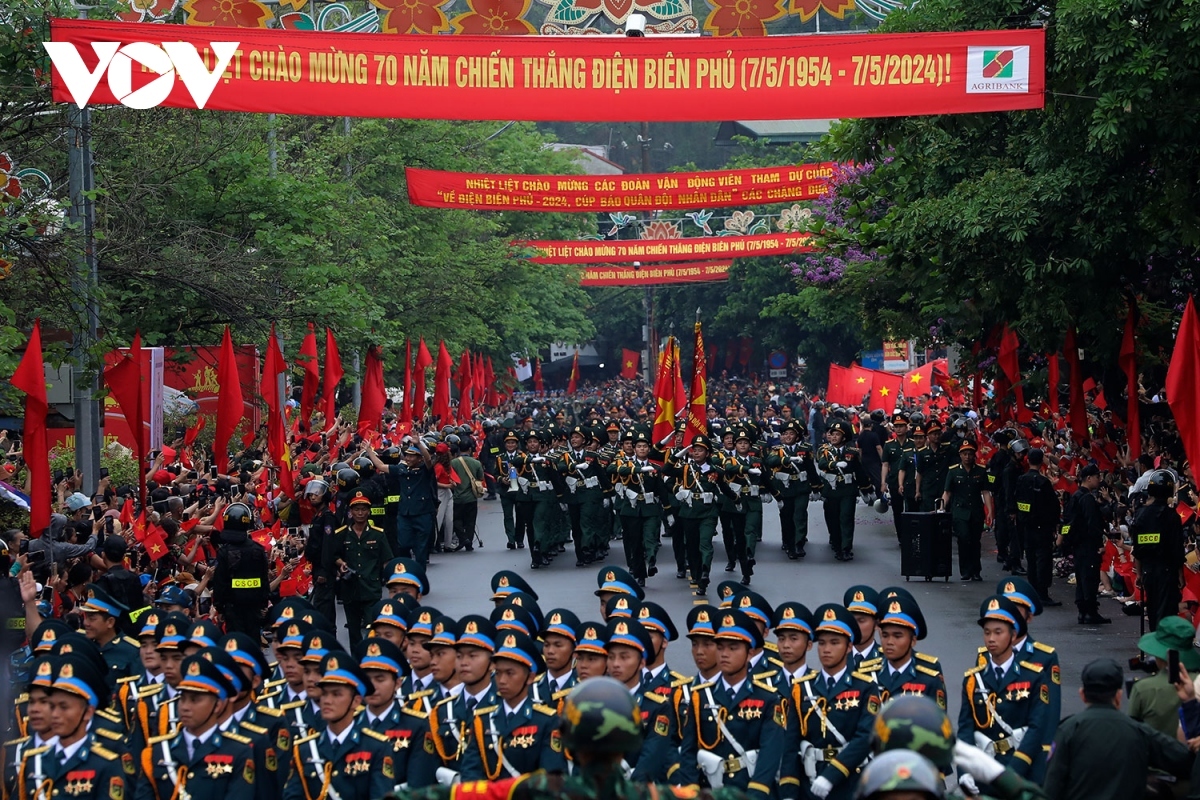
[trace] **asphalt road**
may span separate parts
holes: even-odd
[[[983,643],[977,623],[979,604],[1006,574],[997,563],[990,534],[984,537],[983,583],[960,583],[955,575],[949,582],[916,579],[906,584],[899,572],[900,554],[890,512],[882,516],[862,504],[858,509],[853,563],[838,563],[827,545],[827,535],[819,503],[810,504],[808,557],[791,563],[782,552],[777,504],[764,508],[764,539],[757,550],[757,564],[751,586],[773,604],[796,599],[812,609],[825,602],[840,602],[846,587],[862,583],[878,589],[891,585],[904,585],[918,600],[931,632],[917,649],[939,657],[946,673],[951,719],[957,721],[963,673],[975,664],[977,647]],[[454,617],[491,611],[490,577],[498,570],[511,569],[524,575],[538,593],[541,610],[568,607],[585,620],[600,620],[599,602],[594,595],[599,564],[577,569],[571,547],[549,567],[531,571],[528,550],[506,550],[499,501],[479,502],[478,532],[485,546],[474,551],[433,555],[428,573],[432,593],[422,602]],[[1084,665],[1096,657],[1111,656],[1123,664],[1136,653],[1139,619],[1122,615],[1117,601],[1102,599],[1101,612],[1113,620],[1112,626],[1088,627],[1077,625],[1073,587],[1056,578],[1051,593],[1065,603],[1035,619],[1032,630],[1036,639],[1056,647],[1062,666],[1064,716],[1080,710],[1079,675]],[[676,579],[670,540],[663,539],[659,574],[647,581],[647,599],[662,604],[680,630],[695,599],[686,581]],[[672,669],[688,674],[694,673],[686,638],[669,644],[667,659]],[[721,537],[717,532],[710,602],[716,600],[716,584],[727,577]],[[625,566],[621,541],[611,542],[610,563]],[[810,653],[809,664],[817,666],[815,653]],[[739,572],[727,576],[738,580]]]

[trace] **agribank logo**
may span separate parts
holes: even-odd
[[[967,58],[967,93],[1029,93],[1029,62],[1030,46],[997,47],[981,47],[969,46]]]
[[[144,42],[135,42],[122,46],[120,42],[95,42],[90,45],[98,62],[93,69],[88,69],[75,44],[65,42],[42,42],[72,100],[80,109],[86,106],[107,71],[108,88],[119,103],[129,108],[148,109],[159,105],[168,97],[178,76],[194,100],[197,108],[204,107],[239,46],[239,42],[211,42],[210,47],[216,61],[214,69],[210,71],[194,45],[184,42],[164,42],[160,45]],[[133,66],[136,62],[159,76],[133,90]]]

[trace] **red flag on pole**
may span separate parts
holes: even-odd
[[[540,358],[534,357],[534,363],[533,382],[535,391],[540,395],[544,395],[545,391],[540,362]]]
[[[835,364],[830,363],[828,376],[827,387],[825,394],[825,402],[830,403],[847,404],[846,396],[848,375],[852,369]]]
[[[498,406],[503,402],[501,398],[501,393],[497,387],[497,377],[495,373],[492,358],[489,356],[486,361],[486,383],[485,402],[487,406],[494,407]]]
[[[704,344],[701,321],[696,320],[694,330],[695,339],[690,401],[688,409],[684,441],[691,441],[695,435],[707,435],[707,354]]]
[[[414,383],[411,408],[411,415],[414,422],[422,419],[425,413],[426,378],[425,373],[428,367],[433,364],[433,359],[422,337],[419,342],[418,351],[414,368]]]
[[[439,424],[443,425],[450,424],[454,421],[451,416],[450,397],[450,380],[453,367],[453,360],[445,346],[444,341],[440,341],[434,379],[435,385],[431,413],[439,419]]]
[[[1069,423],[1072,430],[1072,438],[1079,442],[1084,442],[1091,438],[1089,434],[1081,364],[1079,358],[1074,325],[1068,328],[1064,345],[1064,354],[1069,366]]]
[[[164,531],[161,527],[154,525],[147,530],[142,543],[146,553],[152,562],[156,562],[160,559],[167,555],[169,551],[166,545],[164,537]]]
[[[358,419],[358,434],[366,438],[367,433],[380,430],[381,417],[386,400],[386,392],[384,384],[383,364],[379,347],[371,344],[368,349],[364,365],[361,392],[361,402]]]
[[[575,351],[567,389],[567,395],[574,395],[577,390],[579,375],[579,352],[577,348]]]
[[[1119,355],[1119,363],[1126,376],[1127,382],[1127,395],[1126,439],[1128,444],[1130,459],[1137,459],[1141,454],[1140,421],[1140,407],[1138,389],[1135,329],[1137,321],[1137,308],[1131,301],[1129,306],[1123,340]]]
[[[299,352],[300,360],[304,373],[304,378],[301,397],[300,418],[304,433],[310,433],[311,418],[319,388],[318,352],[314,324],[308,322],[308,331],[303,341]]]
[[[640,362],[640,352],[622,348],[622,357],[621,378],[628,380],[635,380],[638,374]]]
[[[184,443],[185,447],[192,445],[199,434],[205,428],[208,418],[202,415],[199,416],[195,425],[191,427],[185,432]]]
[[[1016,419],[1023,424],[1031,421],[1032,415],[1024,401],[1019,364],[1019,340],[1015,331],[1010,328],[1005,324],[998,351],[997,361],[1011,387],[1015,401],[1016,409]],[[996,396],[997,403],[1003,405],[1005,398],[998,390]]]
[[[908,372],[904,375],[903,386],[903,391],[906,398],[913,398],[932,394],[934,366],[934,362],[929,362],[924,365]]]
[[[244,416],[244,402],[230,330],[227,325],[224,332],[221,354],[218,361],[218,382],[220,389],[213,449],[218,472],[223,475],[229,474],[229,440]]]
[[[291,471],[291,462],[283,411],[284,402],[280,390],[280,377],[287,369],[275,331],[272,324],[265,357],[260,392],[266,402],[268,415],[267,424],[268,433],[267,446],[268,452],[279,470],[279,484],[282,491],[289,497],[294,497],[294,481]]]
[[[1060,368],[1057,353],[1052,353],[1047,355],[1048,365],[1048,403],[1051,414],[1057,414],[1060,412],[1059,390],[1060,380]]]
[[[675,388],[674,399],[675,397],[675,415],[678,416],[680,412],[684,410],[684,405],[687,401],[687,396],[682,377],[681,370],[682,368],[680,346],[677,339],[672,338],[674,350],[672,363],[673,377]]]
[[[413,388],[413,378],[411,362],[412,355],[411,340],[406,340],[403,386],[403,399],[401,403],[401,407],[400,422],[410,424],[413,420],[411,400]]]
[[[894,411],[903,382],[903,376],[880,371],[873,371],[872,382],[872,389],[868,406],[868,411],[881,410],[890,415]]]
[[[337,343],[332,330],[327,327],[326,332],[326,346],[324,379],[322,392],[324,413],[324,428],[327,433],[334,425],[337,419],[337,387],[344,374]]]
[[[1200,326],[1193,298],[1189,296],[1176,336],[1174,348],[1166,380],[1167,399],[1173,414],[1188,461],[1192,464],[1200,463]]]
[[[46,420],[48,413],[48,406],[41,339],[40,320],[34,323],[25,353],[10,382],[19,390],[25,393],[23,457],[29,471],[30,499],[30,535],[37,539],[48,528],[52,509],[52,493]],[[99,476],[85,476],[90,480],[96,480]]]
[[[473,415],[472,410],[471,393],[474,380],[472,358],[469,350],[464,349],[459,365],[457,377],[457,385],[459,393],[458,417],[465,422],[469,421]]]
[[[670,336],[665,344],[660,362],[654,390],[655,410],[652,438],[656,444],[661,444],[675,432],[675,418],[679,404],[674,376],[677,369],[675,363],[675,338]]]
[[[146,442],[145,417],[142,387],[142,377],[143,357],[139,332],[135,332],[128,355],[124,356],[115,364],[104,371],[104,377],[134,437],[135,453],[139,467],[138,472],[140,501],[144,507],[146,501],[146,482],[144,466],[146,462]]]
[[[848,369],[846,386],[843,404],[854,405],[862,405],[864,397],[870,394],[874,387],[875,371],[852,363]]]

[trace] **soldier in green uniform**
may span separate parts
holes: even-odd
[[[603,504],[604,493],[601,481],[606,476],[592,442],[591,430],[583,426],[575,426],[570,432],[569,445],[557,458],[556,465],[568,490],[562,496],[568,507],[568,515],[577,558],[576,566],[581,567],[593,562],[607,541],[608,530],[605,526],[608,521]]]
[[[503,521],[507,541],[506,548],[512,550],[524,546],[524,540],[518,538],[516,512],[517,502],[516,498],[521,494],[517,473],[513,462],[519,451],[519,437],[510,429],[504,434],[502,451],[498,453],[493,463],[493,469],[499,488]]]
[[[282,795],[283,800],[306,800],[319,797],[376,798],[393,791],[397,782],[392,747],[386,736],[369,728],[358,710],[368,692],[368,679],[353,657],[342,651],[330,651],[322,659],[320,665],[321,714],[325,727],[295,740],[292,748],[291,771]]]
[[[966,672],[963,685],[957,737],[962,741],[974,744],[1023,777],[1031,775],[1044,758],[1043,747],[1046,728],[1055,729],[1058,721],[1051,719],[1049,677],[1041,665],[1022,658],[1013,648],[1027,632],[1023,614],[1014,602],[1000,595],[993,595],[982,602],[979,620],[987,653],[987,661]]]
[[[924,452],[918,459],[916,464],[918,505],[921,512],[933,512],[942,496],[939,491],[945,486],[947,472],[957,457],[951,446],[942,443],[942,427],[935,418],[926,423],[926,441]]]
[[[529,509],[517,509],[526,514],[527,525],[531,526],[531,567],[536,569],[550,564],[552,545],[557,552],[555,516],[558,512],[559,492],[554,482],[558,477],[551,458],[541,453],[541,448],[547,434],[531,431],[526,436],[526,451],[514,457],[518,478],[518,485],[530,504]],[[518,540],[521,535],[521,517],[518,515]]]
[[[928,453],[927,444],[927,431],[923,423],[917,423],[912,426],[912,447],[905,451],[900,464],[897,480],[904,497],[904,511],[915,512],[920,510],[921,503],[920,486],[920,473],[922,461]]]
[[[951,513],[954,535],[958,542],[960,579],[964,581],[981,581],[981,539],[986,517],[992,516],[993,503],[987,471],[975,463],[976,445],[970,440],[963,442],[959,448],[960,463],[949,467],[942,497],[944,507]]]
[[[713,788],[736,787],[754,798],[796,798],[799,794],[799,783],[795,773],[794,754],[797,748],[795,729],[789,722],[789,702],[771,684],[757,680],[749,672],[750,651],[763,647],[763,639],[756,624],[741,610],[727,609],[719,612],[716,637],[720,675],[713,683],[690,687],[690,705],[684,710],[685,726],[680,752],[680,768],[674,780],[684,784],[698,784],[701,771]]]
[[[816,646],[820,669],[807,672],[792,683],[791,696],[793,711],[789,724],[795,723],[800,742],[798,755],[794,755],[792,768],[807,785],[810,794],[822,800],[827,797],[840,799],[853,797],[859,770],[869,754],[873,718],[880,706],[878,688],[870,676],[854,672],[850,659],[851,650],[861,634],[853,615],[843,606],[825,603],[814,611]]]
[[[170,800],[174,798],[189,798],[193,800],[252,800],[255,796],[255,766],[250,740],[238,734],[221,732],[219,722],[235,691],[229,680],[214,663],[197,654],[184,658],[181,668],[179,711],[181,727],[178,732],[151,738],[141,751],[139,761],[141,779],[137,782],[135,796],[139,800]]]
[[[930,698],[944,711],[946,707],[946,687],[941,665],[936,657],[915,651],[916,642],[925,638],[927,631],[925,620],[915,599],[906,594],[899,594],[883,600],[883,609],[879,618],[880,649],[886,662],[872,673],[880,688],[880,699],[885,702],[890,698],[908,695],[918,695]]]
[[[686,451],[669,454],[664,471],[674,479],[675,495],[680,503],[676,533],[684,538],[689,569],[698,596],[706,595],[713,556],[713,543],[719,511],[719,498],[724,486],[723,472],[710,462],[711,443],[706,436],[696,435]]]
[[[663,468],[651,460],[656,454],[660,461],[662,456],[652,449],[649,435],[644,432],[634,433],[633,458],[618,454],[610,463],[609,468],[615,490],[616,512],[620,519],[627,566],[642,587],[647,578],[657,573],[656,561],[659,544],[659,532],[663,509],[660,498],[664,490]]]
[[[750,585],[753,572],[753,544],[761,534],[762,512],[761,495],[764,483],[763,462],[759,456],[751,452],[752,438],[746,429],[738,429],[733,433],[735,448],[734,453],[723,460],[727,491],[723,495],[723,505],[727,502],[731,503],[730,519],[733,525],[734,547],[732,552],[727,554],[731,563],[736,562],[741,566],[742,585]]]
[[[916,448],[909,436],[909,419],[902,413],[895,413],[892,419],[893,437],[883,444],[881,475],[881,485],[885,486],[892,509],[897,536],[900,530],[900,515],[907,510],[906,501],[909,496],[909,488],[915,495],[915,470],[910,470],[903,476],[906,482],[902,485],[900,480],[908,455]]]
[[[88,638],[95,642],[109,668],[107,676],[110,692],[116,689],[118,680],[138,673],[140,669],[139,642],[121,635],[120,623],[121,615],[130,610],[96,584],[88,584],[86,597],[79,607],[83,614],[84,624],[83,629]]]
[[[844,445],[853,431],[846,420],[836,419],[827,428],[828,442],[822,446],[818,454],[817,463],[827,485],[824,490],[824,515],[830,538],[830,545],[834,549],[836,560],[849,561],[853,559],[854,521],[856,503],[860,491],[869,492],[872,487],[870,477],[863,465],[858,449]]]
[[[812,452],[804,436],[801,423],[793,420],[786,423],[780,435],[782,444],[769,452],[765,462],[771,473],[771,486],[773,495],[779,502],[779,511],[784,548],[791,560],[804,559],[808,533],[808,505],[813,492],[821,493],[821,485]]]
[[[326,568],[329,574],[337,574],[351,647],[362,640],[367,621],[363,618],[368,607],[378,602],[383,591],[384,569],[393,556],[386,534],[370,520],[371,500],[364,494],[358,491],[349,503],[351,522],[335,531],[334,540],[325,547]]]

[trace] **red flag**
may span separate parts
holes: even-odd
[[[540,358],[534,357],[534,363],[533,382],[535,391],[540,395],[544,395],[545,391],[540,362]]]
[[[1058,355],[1057,353],[1052,353],[1047,355],[1048,363],[1048,401],[1049,409],[1052,414],[1058,414],[1060,410],[1059,391],[1060,377]]]
[[[740,340],[737,358],[739,364],[744,367],[748,367],[752,358],[754,347],[754,343],[752,337],[747,336],[743,336]]]
[[[701,323],[697,319],[694,330],[695,339],[690,401],[688,409],[684,441],[691,441],[695,435],[707,435],[707,363]]]
[[[46,420],[48,413],[48,407],[41,339],[40,320],[34,323],[25,353],[10,382],[19,390],[25,393],[23,458],[29,471],[30,485],[30,535],[36,539],[48,528],[51,514],[52,493]],[[85,476],[90,480],[96,480],[98,476]]]
[[[364,366],[361,389],[361,402],[358,419],[358,434],[365,438],[368,432],[380,430],[381,419],[386,400],[386,390],[384,384],[383,364],[379,347],[371,344],[368,348]]]
[[[155,525],[150,527],[147,531],[144,538],[141,540],[146,553],[153,563],[167,555],[169,551],[165,542],[163,529]]]
[[[903,380],[903,391],[906,398],[914,398],[932,394],[934,363],[930,362],[906,373]]]
[[[275,331],[274,324],[272,326],[264,362],[260,391],[267,405],[267,449],[272,459],[279,470],[279,481],[281,490],[289,497],[294,497],[294,482],[291,472],[291,460],[283,412],[283,398],[280,391],[280,376],[286,372],[287,366],[282,354]]]
[[[147,536],[148,528],[145,510],[144,507],[133,522],[132,529],[135,539],[139,542],[144,542]]]
[[[903,379],[901,375],[878,371],[872,371],[872,389],[868,406],[868,410],[873,411],[879,409],[888,414],[892,414],[898,401],[898,396],[903,384]]]
[[[482,354],[477,354],[472,366],[472,397],[474,405],[482,406],[486,404],[485,396],[486,382],[486,370],[484,358]]]
[[[622,348],[622,360],[621,377],[628,380],[635,380],[638,374],[640,359],[640,352]]]
[[[244,401],[229,326],[225,327],[221,352],[218,362],[218,382],[220,389],[215,434],[213,447],[215,460],[220,474],[229,474],[229,440],[244,416]],[[253,429],[248,434],[253,436]]]
[[[486,405],[494,408],[500,405],[503,401],[500,392],[497,387],[497,377],[495,373],[492,358],[489,356],[486,361],[486,394],[485,401]]]
[[[1192,464],[1200,463],[1200,384],[1200,327],[1193,299],[1190,295],[1176,334],[1175,344],[1166,380],[1167,399],[1172,411],[1188,461]]]
[[[458,416],[464,423],[469,422],[473,415],[471,395],[473,385],[475,381],[473,360],[469,350],[464,350],[460,363],[458,374],[459,403],[458,408]]]
[[[308,331],[302,343],[299,353],[299,360],[304,372],[299,419],[306,434],[311,432],[310,426],[311,418],[319,388],[318,350],[314,327],[313,323],[308,323]]]
[[[332,330],[327,327],[326,332],[326,347],[324,377],[322,394],[323,400],[324,428],[327,433],[337,421],[337,387],[344,374],[337,343]]]
[[[567,388],[567,395],[573,395],[576,393],[578,387],[579,371],[579,351],[576,349],[573,360],[572,367]]]
[[[191,427],[185,432],[184,443],[185,447],[193,444],[198,435],[206,426],[207,420],[207,416],[199,416],[195,425]]]
[[[831,363],[829,369],[827,388],[825,395],[825,402],[830,403],[847,404],[847,382],[852,369]]]
[[[687,395],[682,378],[681,369],[682,370],[680,345],[677,339],[673,339],[674,345],[673,370],[673,378],[675,386],[675,415],[677,416],[682,411],[687,400]]]
[[[115,364],[104,371],[104,378],[119,406],[134,437],[135,452],[138,465],[144,465],[146,461],[146,436],[142,383],[142,370],[143,362],[140,333],[136,331],[128,355],[123,357]],[[145,468],[139,468],[139,495],[142,505],[146,504]]]
[[[411,402],[413,378],[411,362],[412,356],[411,340],[406,340],[403,386],[403,398],[401,402],[400,422],[411,424],[412,420],[412,407]]]
[[[127,496],[120,512],[119,521],[123,527],[130,525],[134,522],[134,504],[132,498]]]
[[[422,337],[420,341],[415,365],[413,395],[412,394],[411,415],[412,419],[418,421],[422,419],[425,413],[425,402],[426,384],[425,371],[433,363],[433,359]]]
[[[438,418],[440,425],[452,424],[453,420],[450,403],[450,380],[453,367],[453,360],[445,346],[444,341],[440,341],[439,346],[434,380],[435,384],[431,412],[433,416]]]
[[[652,438],[657,445],[663,442],[675,431],[675,417],[680,405],[683,401],[678,397],[675,376],[678,369],[675,359],[677,350],[674,337],[669,336],[662,353],[654,389],[655,415],[652,432]]]
[[[1069,366],[1069,406],[1068,410],[1069,422],[1072,432],[1072,438],[1079,442],[1084,442],[1091,438],[1089,434],[1081,364],[1079,358],[1074,325],[1068,328],[1064,345],[1064,354]]]
[[[870,394],[874,387],[874,379],[875,371],[860,366],[852,362],[846,377],[844,400],[840,401],[844,404],[853,405],[862,405],[864,397]]]
[[[996,360],[1013,392],[1016,406],[1016,419],[1022,423],[1027,423],[1033,418],[1024,401],[1019,364],[1019,340],[1015,331],[1009,328],[1006,323],[1003,330]],[[998,389],[996,393],[996,401],[1003,410],[1006,392],[1001,393]]]
[[[1135,459],[1141,455],[1140,426],[1140,407],[1138,390],[1135,328],[1137,323],[1137,308],[1131,301],[1128,312],[1122,344],[1119,355],[1119,363],[1126,376],[1127,382],[1127,400],[1126,435],[1130,458]]]

